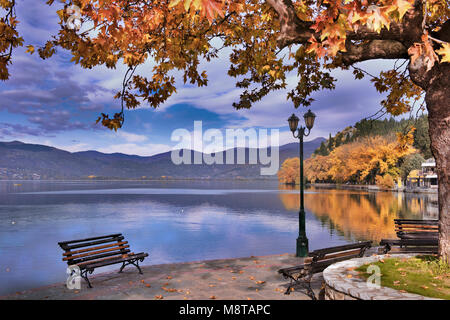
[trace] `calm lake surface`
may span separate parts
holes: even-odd
[[[0,294],[10,293],[66,280],[66,264],[62,260],[62,251],[56,242],[122,232],[135,252],[145,251],[151,255],[142,264],[156,264],[211,259],[265,255],[295,252],[295,245],[298,232],[298,219],[299,199],[298,190],[281,187],[275,182],[199,182],[192,181],[174,182],[125,182],[121,181],[89,182],[0,181]],[[393,218],[437,219],[437,195],[427,195],[366,192],[342,190],[308,189],[305,194],[306,226],[310,250],[362,240],[378,241],[382,238],[395,237]],[[117,265],[98,269],[95,273],[119,269]]]

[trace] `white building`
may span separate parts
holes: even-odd
[[[430,188],[437,188],[438,186],[437,176],[436,171],[436,164],[434,159],[430,158],[423,162],[421,166],[422,166],[423,186]]]

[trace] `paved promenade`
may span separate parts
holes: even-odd
[[[94,271],[90,278],[93,288],[89,289],[83,279],[81,290],[68,290],[64,282],[40,288],[19,292],[6,296],[1,296],[0,299],[36,299],[43,300],[66,299],[171,299],[187,300],[204,299],[221,299],[244,300],[269,299],[267,300],[286,299],[311,300],[300,287],[287,295],[283,294],[290,282],[277,273],[278,269],[300,264],[303,260],[291,254],[277,255],[231,259],[225,259],[173,264],[151,265],[142,267],[143,275],[140,275],[134,266],[127,266],[121,274],[115,273],[101,273],[101,268]],[[317,295],[322,285],[322,274],[316,274],[313,279],[313,288]],[[120,265],[116,265],[118,270]]]

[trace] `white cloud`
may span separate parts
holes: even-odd
[[[119,131],[115,133],[115,135],[124,140],[131,143],[142,142],[144,142],[149,139],[148,138],[147,136],[123,131],[124,130],[119,130]]]

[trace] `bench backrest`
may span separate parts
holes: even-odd
[[[439,230],[438,220],[425,220],[403,219],[394,219],[395,226],[395,230],[399,238],[422,239],[433,238],[437,238]]]
[[[339,246],[320,249],[313,251],[308,254],[309,258],[305,258],[305,263],[309,263],[312,268],[314,273],[323,271],[325,268],[334,263],[345,260],[358,257],[362,257],[367,249],[371,247],[371,241],[366,241],[362,242]]]
[[[63,254],[63,261],[67,261],[68,265],[77,265],[81,267],[90,263],[111,259],[130,254],[128,242],[124,240],[124,236],[121,234],[111,234],[111,235],[75,240],[60,242],[57,244],[65,251]]]

